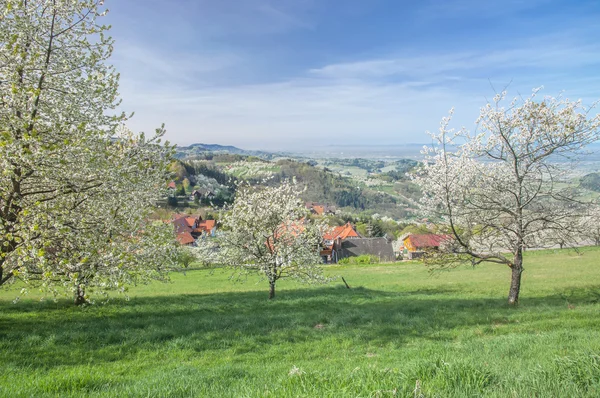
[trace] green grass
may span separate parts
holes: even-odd
[[[514,309],[505,304],[510,271],[500,266],[488,265],[431,275],[418,263],[337,266],[328,268],[330,275],[342,275],[353,288],[349,290],[337,281],[327,286],[307,287],[290,282],[279,283],[276,300],[268,301],[266,283],[251,278],[244,283],[231,284],[228,272],[203,270],[173,275],[173,283],[142,286],[130,290],[130,302],[122,299],[77,309],[66,301],[41,301],[35,293],[15,304],[11,303],[17,291],[0,291],[0,396],[20,397],[41,396],[79,397],[84,396],[154,397],[474,397],[600,397],[600,250],[589,248],[580,256],[570,251],[527,252],[520,308]]]

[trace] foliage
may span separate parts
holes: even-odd
[[[439,134],[431,134],[436,146],[426,148],[426,162],[415,178],[423,190],[422,208],[427,215],[441,219],[454,238],[448,241],[446,247],[430,257],[433,266],[446,267],[467,261],[477,264],[484,261],[507,265],[512,271],[511,287],[509,293],[509,303],[517,304],[521,280],[523,252],[527,247],[537,248],[574,242],[577,237],[577,219],[582,213],[582,204],[574,195],[577,191],[563,187],[565,176],[572,166],[569,162],[575,159],[585,145],[600,138],[600,115],[588,119],[590,109],[567,99],[547,97],[540,101],[535,101],[536,89],[530,98],[512,100],[507,109],[502,106],[506,93],[499,94],[483,108],[477,121],[478,131],[472,135],[464,128],[456,131],[448,128],[451,116],[442,120]],[[457,144],[456,150],[450,151]]]
[[[253,159],[249,158],[245,160],[233,163],[225,168],[225,172],[230,175],[238,178],[249,179],[259,179],[273,175],[273,164],[269,162],[261,160],[257,158]]]
[[[232,205],[223,216],[222,223],[224,231],[217,244],[214,240],[207,239],[199,242],[199,247],[205,251],[201,257],[214,257],[213,262],[226,265],[241,273],[258,272],[268,280],[270,287],[270,298],[274,298],[276,282],[282,278],[291,277],[307,282],[325,282],[320,265],[321,259],[319,255],[322,239],[323,228],[307,217],[307,210],[299,198],[296,184],[285,181],[276,187],[254,187],[247,186],[239,189]]]
[[[420,225],[410,224],[405,227],[398,235],[398,237],[402,236],[406,234],[429,234],[433,232],[424,225]]]
[[[358,256],[352,257],[347,257],[343,258],[338,261],[338,264],[346,265],[347,264],[375,264],[379,263],[379,257],[374,255],[362,255]]]
[[[174,207],[174,208],[178,207],[178,200],[176,196],[169,196],[167,199],[167,205],[170,207]]]
[[[229,175],[219,170],[215,167],[203,161],[186,161],[185,164],[191,169],[190,172],[197,177],[198,175],[202,175],[206,177],[211,178],[218,182],[220,184],[226,186],[233,187],[233,185],[236,181],[236,179]]]
[[[176,261],[182,268],[187,269],[195,260],[196,262],[197,257],[192,251],[192,249],[186,246],[181,246],[183,247],[180,247],[177,253]]]
[[[164,225],[148,224],[146,217],[151,206],[163,191],[171,148],[160,144],[164,129],[158,129],[152,138],[134,134],[122,126],[127,117],[113,113],[118,104],[118,73],[106,63],[112,52],[113,40],[106,35],[108,28],[97,21],[104,14],[98,1],[52,2],[32,0],[3,2],[0,29],[0,97],[2,101],[0,113],[0,285],[17,279],[55,293],[62,287],[80,303],[88,299],[85,290],[94,287],[102,293],[109,289],[124,289],[124,285],[164,277],[164,267],[170,265],[171,243]]]
[[[383,173],[379,174],[378,177],[387,181],[407,181],[410,179],[408,173],[412,171],[419,166],[419,162],[411,159],[401,159],[396,162],[396,169]]]
[[[177,160],[173,160],[170,164],[169,166],[169,170],[172,174],[172,178],[176,181],[180,182],[189,175],[188,174],[188,173],[185,166],[181,161]]]

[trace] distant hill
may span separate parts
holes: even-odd
[[[250,156],[255,156],[267,159],[271,159],[278,155],[273,153],[262,151],[245,150],[234,146],[229,146],[214,144],[197,143],[187,146],[177,146],[175,157],[181,159],[201,155],[205,155],[209,153],[223,153]]]
[[[595,192],[600,192],[600,173],[590,173],[581,178],[580,185],[582,187]]]

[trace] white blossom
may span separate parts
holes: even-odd
[[[584,203],[577,199],[577,191],[568,186],[567,173],[586,145],[599,139],[600,115],[590,116],[590,108],[583,107],[579,101],[573,102],[566,99],[547,97],[538,102],[535,97],[539,90],[534,90],[534,94],[527,99],[514,98],[506,108],[502,106],[507,93],[496,95],[493,102],[482,107],[477,122],[477,130],[472,133],[463,127],[457,130],[449,128],[450,116],[442,119],[439,132],[431,135],[435,145],[425,149],[425,164],[413,178],[423,189],[422,210],[430,217],[436,217],[442,221],[454,239],[446,246],[451,256],[430,256],[440,266],[451,266],[463,260],[469,260],[474,264],[484,261],[506,264],[512,269],[512,280],[509,298],[510,304],[517,304],[524,251],[527,247],[543,247],[575,243],[578,218],[584,209]]]
[[[124,290],[127,284],[164,276],[164,269],[169,266],[173,239],[167,239],[168,227],[146,221],[149,211],[164,189],[167,162],[172,149],[159,143],[164,130],[159,128],[151,138],[132,133],[123,126],[128,118],[114,111],[118,105],[118,73],[107,62],[113,50],[113,41],[106,33],[108,29],[97,20],[104,14],[100,2],[91,0],[50,2],[41,0],[9,1],[1,4],[3,16],[0,28],[0,241],[0,285],[18,279],[28,285],[35,284],[56,293],[61,286],[84,302],[92,287],[104,292],[110,289]]]
[[[270,298],[274,297],[277,280],[288,277],[305,282],[327,282],[322,273],[320,252],[323,232],[326,227],[307,218],[308,212],[303,203],[299,198],[297,184],[285,180],[277,187],[257,187],[243,186],[239,187],[234,202],[223,215],[221,236],[216,239],[206,239],[198,242],[200,260],[205,256],[215,263],[231,267],[239,273],[257,272],[266,278],[270,286]]]

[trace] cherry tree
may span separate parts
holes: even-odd
[[[239,187],[233,203],[224,214],[222,221],[222,236],[215,241],[209,239],[199,240],[199,256],[203,259],[210,258],[211,262],[230,266],[240,274],[255,272],[262,274],[270,284],[269,299],[275,298],[276,282],[283,278],[292,278],[305,282],[326,282],[321,266],[322,260],[319,254],[321,249],[323,226],[307,218],[308,213],[302,201],[295,183],[285,180],[279,186],[269,187]]]
[[[449,128],[452,114],[442,120],[439,133],[431,134],[434,144],[424,149],[425,157],[424,167],[413,177],[423,190],[422,208],[428,215],[441,219],[451,237],[440,251],[428,254],[426,261],[437,267],[450,267],[466,262],[473,264],[488,262],[506,265],[511,269],[511,280],[508,298],[509,305],[518,304],[523,268],[523,253],[526,248],[537,248],[576,243],[579,220],[585,209],[585,202],[579,199],[578,192],[568,184],[568,173],[586,145],[600,138],[600,115],[590,116],[590,109],[583,106],[580,101],[549,97],[537,101],[535,90],[529,98],[515,98],[504,107],[506,92],[501,93],[482,108],[476,123],[478,128],[473,134],[464,128],[456,130]]]
[[[115,111],[120,102],[118,98],[118,73],[107,61],[112,53],[113,41],[107,34],[109,28],[99,22],[105,11],[100,0],[61,1],[55,0],[7,0],[1,4],[0,46],[0,286],[20,278],[26,286],[36,283],[53,292],[62,286],[75,295],[78,304],[86,300],[85,287],[95,286],[103,291],[157,276],[163,277],[172,251],[171,241],[163,239],[168,227],[149,223],[146,217],[163,190],[172,147],[159,143],[165,131],[160,127],[152,137],[132,133],[123,126],[128,117]]]
[[[600,205],[597,203],[595,203],[584,216],[581,220],[581,234],[582,238],[592,242],[595,246],[600,246]]]

